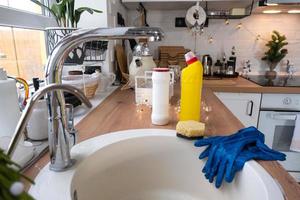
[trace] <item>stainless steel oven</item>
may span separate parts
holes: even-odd
[[[287,171],[300,183],[300,153],[290,151],[290,147],[292,139],[295,126],[296,119],[296,115],[300,113],[300,94],[263,94],[262,99],[261,108],[259,116],[258,129],[265,134],[266,144],[273,149],[285,153],[287,157],[286,161],[280,162]]]

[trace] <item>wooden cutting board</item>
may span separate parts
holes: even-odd
[[[118,44],[115,47],[117,60],[118,66],[120,71],[122,75],[122,81],[127,81],[123,74],[128,74],[129,72],[128,73],[127,59],[124,48],[122,45]]]

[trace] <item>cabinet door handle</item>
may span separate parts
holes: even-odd
[[[250,116],[252,116],[253,112],[253,109],[254,103],[251,99],[248,103],[247,108],[247,114]],[[249,112],[249,108],[250,106],[250,110]]]

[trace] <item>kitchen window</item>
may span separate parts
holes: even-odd
[[[41,7],[31,2],[31,0],[0,0],[0,5],[21,10],[38,14],[42,14],[42,11]]]
[[[0,0],[0,67],[5,69],[9,75],[21,77],[26,80],[30,80],[34,77],[43,78],[45,62],[47,57],[46,46],[46,35],[44,31],[45,27],[57,26],[54,18],[50,17],[48,12],[47,12],[39,6],[33,3],[29,0]],[[42,0],[44,4],[49,4],[51,0]]]

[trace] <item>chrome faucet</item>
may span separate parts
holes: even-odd
[[[164,36],[164,35],[160,28],[142,27],[140,28],[126,27],[120,28],[106,28],[86,29],[82,29],[72,32],[60,40],[54,48],[47,61],[45,74],[46,78],[46,85],[51,86],[54,84],[62,84],[62,72],[64,61],[72,50],[79,45],[85,42],[100,40],[132,39],[146,39],[149,41],[160,41]],[[63,171],[71,167],[74,163],[70,155],[68,136],[70,132],[69,125],[66,114],[66,105],[62,90],[51,91],[47,89],[46,99],[47,97],[49,120],[49,129],[48,133],[49,139],[50,163],[50,170],[55,171]],[[9,154],[12,153],[17,141],[16,138],[25,127],[24,123],[26,122],[29,114],[25,113],[19,125],[14,139],[10,145]],[[86,99],[84,99],[85,103],[87,104]],[[28,108],[29,112],[32,108]]]
[[[18,144],[21,137],[24,133],[26,126],[33,111],[33,109],[36,103],[49,92],[58,91],[65,91],[74,95],[80,99],[88,108],[92,107],[91,103],[89,101],[81,91],[74,87],[69,85],[63,84],[50,84],[45,87],[39,90],[31,97],[22,113],[21,117],[18,123],[11,141],[8,148],[7,153],[7,155],[11,158]],[[67,137],[63,138],[60,135],[59,141],[62,148],[60,153],[70,159],[68,137],[69,136],[65,135]],[[63,142],[64,140],[68,141],[64,144]],[[69,127],[66,127],[67,131]]]

